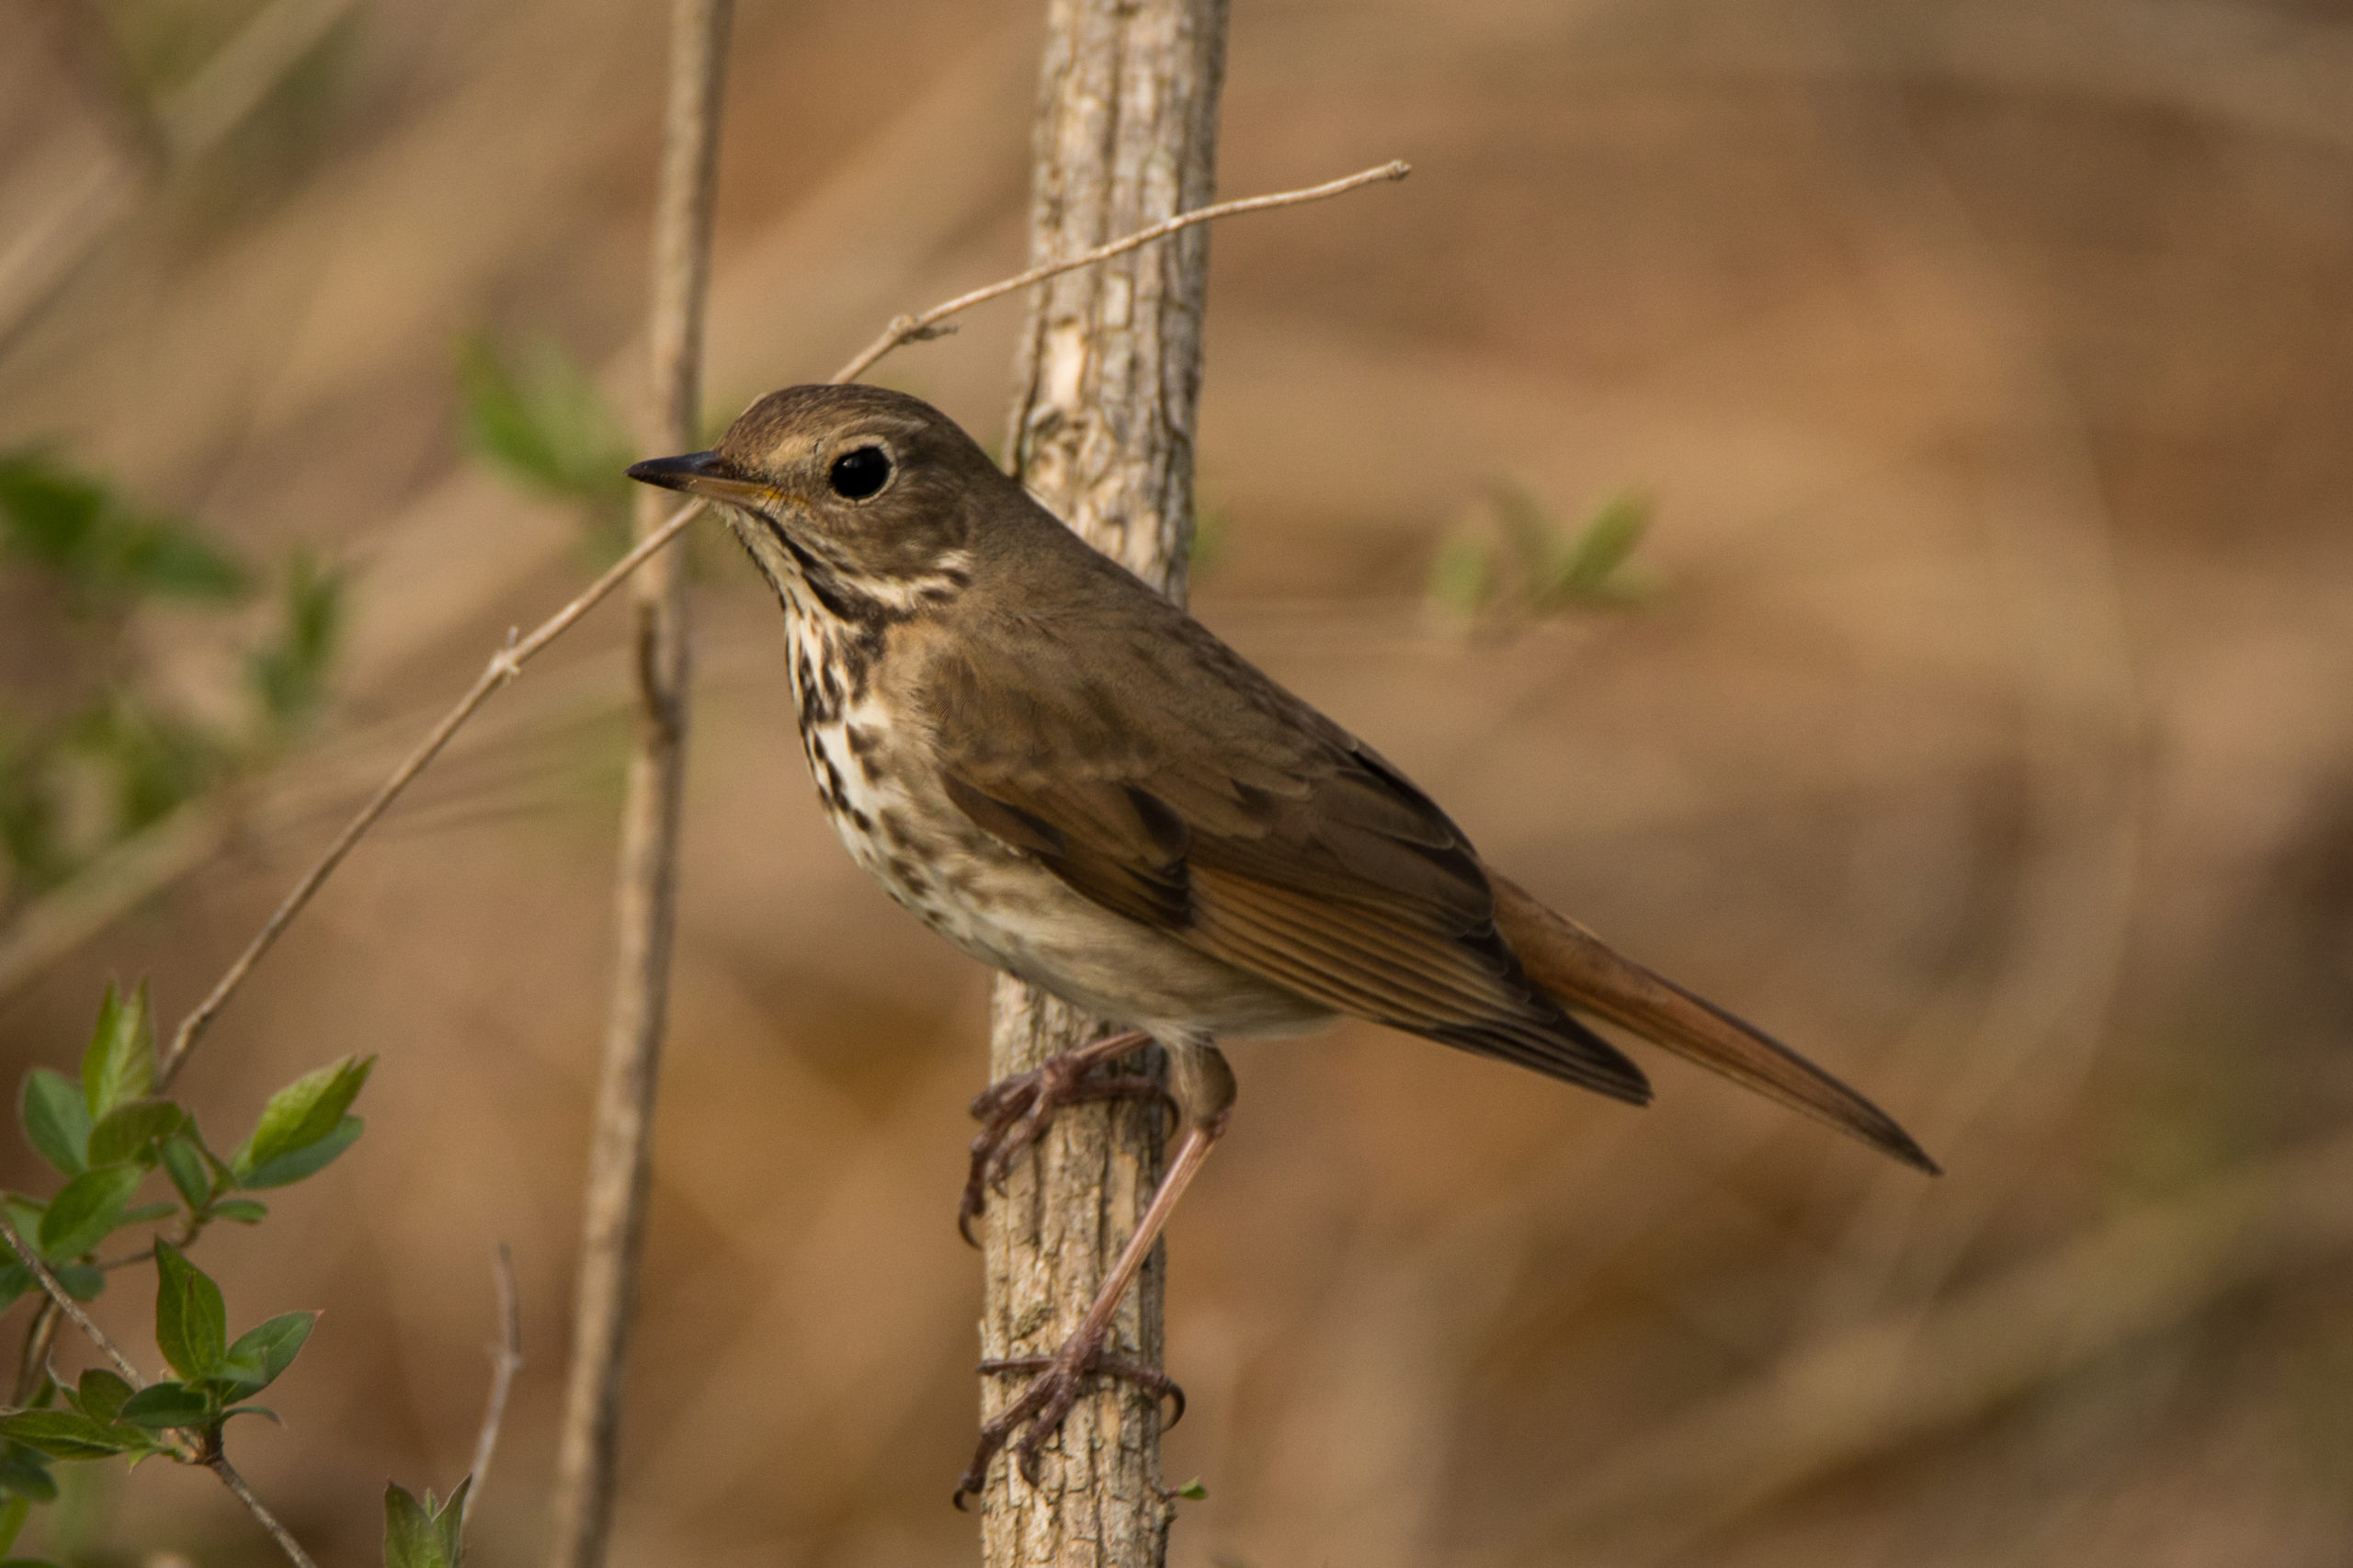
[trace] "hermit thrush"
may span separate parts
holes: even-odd
[[[1173,1205],[1225,1126],[1234,1091],[1217,1038],[1298,1032],[1346,1013],[1518,1064],[1635,1105],[1651,1097],[1643,1073],[1574,1015],[1612,1022],[1933,1173],[1937,1166],[1893,1120],[1837,1081],[1739,1019],[1617,953],[1484,864],[1461,831],[1396,767],[1243,659],[1199,623],[1071,533],[935,408],[870,386],[791,387],[758,401],[710,451],[638,463],[631,476],[714,501],[784,603],[800,733],[823,805],[854,859],[898,902],[969,954],[1136,1031],[1093,1043],[987,1094],[964,1214],[1058,1103],[1124,1091],[1085,1072],[1148,1038],[1165,1047],[1184,1131],[1161,1187],[1082,1327],[988,1428],[963,1490],[977,1490],[991,1454],[1026,1423],[1017,1451],[1026,1468],[1094,1371],[1153,1375],[1103,1357],[1107,1323]]]

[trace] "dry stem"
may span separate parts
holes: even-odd
[[[298,1568],[316,1568],[316,1564],[290,1533],[264,1505],[241,1475],[217,1449],[204,1463],[222,1482],[274,1539],[281,1550]]]
[[[688,667],[683,562],[668,556],[638,579],[634,599],[640,719],[624,807],[617,894],[618,960],[589,1162],[571,1364],[558,1449],[550,1568],[597,1568],[604,1560],[610,1519],[624,1370],[632,1322],[651,1165],[651,1142],[674,933],[686,738]],[[655,219],[650,343],[658,441],[669,451],[696,445],[702,336],[715,187],[724,52],[732,0],[674,0],[668,103]],[[635,521],[642,536],[658,530],[663,497],[650,489],[641,495]]]
[[[46,1374],[57,1327],[62,1319],[55,1301],[44,1295],[28,1324],[20,1353],[17,1373],[9,1402],[11,1407],[23,1407],[33,1398]]]
[[[134,1389],[144,1386],[145,1379],[120,1348],[99,1328],[79,1303],[67,1294],[37,1252],[23,1239],[4,1210],[0,1208],[0,1237],[33,1276],[57,1311],[63,1313],[112,1362],[122,1376]]]
[[[558,612],[523,639],[510,639],[491,659],[477,680],[384,783],[289,893],[209,994],[180,1022],[159,1068],[156,1093],[166,1092],[212,1018],[356,844],[492,694],[517,676],[522,666],[668,543],[702,508],[699,501],[677,510]]]
[[[1412,171],[1405,160],[1395,161],[1313,187],[1220,203],[1172,217],[1069,258],[1036,266],[1024,272],[954,298],[920,313],[896,317],[879,336],[831,379],[835,384],[851,381],[900,344],[938,335],[934,327],[947,316],[1083,267],[1097,264],[1189,227],[1230,215],[1302,204],[1333,197],[1370,183],[1401,180]]]
[[[496,1247],[494,1270],[501,1337],[490,1346],[493,1374],[469,1471],[472,1483],[469,1495],[469,1507],[478,1506],[497,1444],[513,1382],[523,1364],[519,1304],[511,1250],[503,1241]]]
[[[356,4],[358,0],[275,0],[208,60],[190,81],[149,108],[127,99],[115,108],[118,132],[109,140],[121,151],[94,162],[61,195],[0,242],[0,341],[24,324],[96,245],[171,168],[183,166],[207,153],[238,126]],[[105,23],[81,0],[50,0],[51,11],[77,22],[76,10],[101,30]]]

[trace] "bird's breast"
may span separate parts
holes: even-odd
[[[858,630],[794,614],[789,643],[801,738],[822,807],[850,856],[892,898],[966,953],[1097,1014],[1174,1038],[1184,1035],[1288,1032],[1322,1019],[1327,1010],[1092,903],[1027,853],[991,836],[951,801],[920,722],[892,700],[887,644],[863,677],[847,663],[845,640]]]

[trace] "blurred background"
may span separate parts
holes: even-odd
[[[1419,778],[1512,874],[1627,949],[1779,1033],[1889,1107],[1948,1166],[1934,1183],[1654,1053],[1659,1103],[1641,1113],[1371,1028],[1240,1049],[1236,1131],[1172,1228],[1169,1363],[1193,1401],[1168,1449],[1186,1568],[1552,1564],[2353,1562],[2353,8],[2322,0],[1239,0],[1233,16],[1220,187],[1243,196],[1407,157],[1411,181],[1217,229],[1201,444],[1200,616]],[[167,1022],[195,1001],[324,842],[517,623],[536,623],[608,559],[634,422],[665,8],[649,0],[0,0],[0,1074],[75,1062],[106,978],[149,976]],[[716,536],[696,540],[699,647],[683,920],[616,1562],[884,1565],[971,1562],[974,1527],[945,1502],[972,1441],[978,1266],[951,1222],[983,1051],[986,975],[891,907],[824,830],[792,737],[776,606]],[[295,1306],[327,1310],[301,1362],[233,1447],[248,1477],[324,1562],[374,1562],[381,1485],[459,1480],[486,1385],[495,1242],[515,1247],[529,1362],[473,1535],[477,1562],[532,1562],[548,1477],[608,954],[608,886],[625,733],[619,615],[606,609],[531,667],[363,846],[218,1024],[180,1087],[226,1140],[291,1075],[347,1051],[380,1052],[363,1142],[259,1226],[204,1238],[236,1328]],[[730,78],[708,381],[713,427],[766,389],[827,375],[885,321],[1018,267],[1040,6],[744,0]],[[86,1464],[19,1547],[75,1565],[277,1560],[209,1476]],[[1017,301],[880,368],[997,442]],[[155,1362],[142,1288],[100,1314]],[[0,1178],[51,1190],[14,1137]]]

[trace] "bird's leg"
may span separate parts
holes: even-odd
[[[1175,1396],[1177,1419],[1185,1408],[1182,1392],[1163,1372],[1126,1358],[1102,1353],[1111,1321],[1125,1292],[1142,1268],[1176,1205],[1228,1125],[1234,1091],[1233,1080],[1221,1052],[1205,1044],[1176,1054],[1175,1098],[1186,1116],[1185,1131],[1166,1172],[1078,1327],[1051,1357],[989,1359],[979,1364],[982,1374],[1034,1373],[1032,1380],[1017,1401],[983,1425],[977,1450],[953,1497],[957,1506],[983,1487],[990,1460],[1026,1423],[1028,1429],[1012,1446],[1013,1458],[1026,1481],[1036,1483],[1040,1447],[1062,1425],[1092,1375],[1127,1376],[1159,1396]]]
[[[1030,1072],[1014,1074],[989,1086],[972,1100],[970,1113],[983,1125],[971,1144],[971,1166],[960,1204],[959,1229],[968,1243],[977,1244],[972,1226],[984,1208],[987,1187],[1003,1190],[1013,1160],[1041,1134],[1056,1111],[1065,1105],[1128,1098],[1154,1098],[1167,1092],[1150,1078],[1134,1076],[1086,1077],[1092,1069],[1153,1040],[1146,1031],[1132,1030],[1108,1036],[1059,1053]]]

